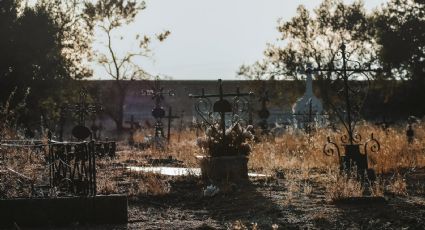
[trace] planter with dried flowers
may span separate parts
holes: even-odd
[[[207,95],[203,92],[199,96],[189,95],[199,100],[195,107],[202,120],[202,125],[205,129],[205,136],[197,138],[197,144],[201,149],[203,156],[198,157],[201,169],[203,179],[214,183],[227,182],[243,182],[248,180],[248,157],[251,151],[251,147],[249,143],[254,137],[252,133],[253,129],[252,125],[243,125],[244,121],[241,117],[241,107],[243,107],[241,97],[246,96],[252,96],[252,93],[246,94],[241,94],[238,88],[236,94],[223,94],[221,79],[219,82],[219,94],[213,95]],[[201,105],[207,108],[213,108],[213,112],[205,112],[200,109]],[[210,97],[220,97],[217,101],[212,105],[208,99]],[[223,97],[234,96],[232,104]],[[226,113],[231,113],[231,119],[226,119]]]
[[[197,139],[197,144],[201,149],[203,156],[199,157],[201,170],[203,179],[217,182],[224,181],[239,182],[248,180],[248,170],[247,165],[248,161],[248,157],[251,151],[251,147],[249,143],[254,137],[251,131],[254,128],[250,125],[244,128],[238,122],[233,124],[225,130],[224,140],[223,138],[222,131],[219,130],[219,126],[215,125],[207,128],[205,136]]]

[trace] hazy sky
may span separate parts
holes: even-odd
[[[241,64],[251,64],[261,59],[267,42],[275,43],[278,36],[276,28],[278,18],[288,20],[295,16],[297,6],[302,4],[311,9],[320,4],[322,0],[189,0],[147,0],[147,8],[139,13],[135,22],[119,31],[115,44],[115,48],[123,52],[136,48],[131,41],[137,33],[141,34],[154,35],[168,29],[172,33],[164,43],[154,42],[151,47],[153,51],[153,58],[138,60],[138,64],[151,74],[167,76],[176,79],[236,79],[236,72]],[[365,0],[365,6],[369,10],[379,6],[387,0]],[[99,65],[94,65],[95,73],[94,79],[108,79],[106,74]],[[103,50],[101,43],[97,43],[94,48]],[[118,40],[121,35],[129,39]]]

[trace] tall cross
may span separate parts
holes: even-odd
[[[355,67],[348,66],[348,62],[350,62],[347,57],[346,49],[346,45],[343,43],[340,47],[342,59],[342,68],[335,68],[331,67],[327,68],[317,68],[313,69],[309,66],[306,72],[311,74],[313,71],[318,72],[325,72],[336,73],[342,77],[343,83],[343,94],[344,98],[343,98],[345,102],[346,120],[341,119],[348,133],[348,140],[351,145],[354,144],[354,126],[352,122],[352,102],[350,99],[350,93],[354,91],[350,87],[349,82],[349,78],[355,74],[359,74],[359,73],[363,74],[366,78],[365,80],[368,80],[368,76],[364,73],[373,72],[379,72],[381,69],[371,69],[370,66],[367,68],[361,68],[359,62],[355,62]]]
[[[155,104],[153,109],[152,111],[152,115],[155,119],[156,120],[155,129],[155,137],[164,137],[163,126],[161,119],[165,117],[165,111],[161,105],[161,104],[164,99],[164,95],[173,96],[175,96],[175,91],[171,89],[171,90],[164,91],[164,89],[160,84],[159,77],[156,77],[155,81],[154,86],[152,89],[146,90],[142,90],[142,95],[147,96],[152,96],[152,100],[154,100]]]

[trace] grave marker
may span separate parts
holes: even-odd
[[[100,104],[96,103],[87,103],[87,89],[83,87],[80,91],[79,98],[79,102],[75,104],[67,104],[62,106],[63,110],[61,111],[63,111],[62,115],[64,116],[66,111],[76,112],[75,113],[78,117],[78,122],[77,126],[74,127],[72,131],[73,136],[77,138],[79,140],[83,140],[87,138],[91,135],[91,133],[90,129],[85,126],[85,120],[86,116],[90,113],[96,113],[102,110],[102,108]],[[63,137],[63,132],[62,130],[61,132],[61,140]],[[62,124],[62,129],[63,131],[63,126]]]
[[[334,68],[334,63],[327,68],[318,68],[314,69],[308,68],[307,72],[321,72],[336,73],[338,77],[331,83],[336,85],[337,80],[342,80],[342,89],[338,91],[343,94],[338,96],[342,97],[342,108],[330,102],[332,108],[344,126],[347,134],[342,135],[340,139],[345,151],[344,156],[341,156],[339,146],[328,137],[327,143],[324,147],[324,153],[328,155],[332,155],[337,152],[340,162],[340,169],[350,172],[353,166],[357,167],[357,173],[362,179],[367,171],[369,179],[373,180],[375,175],[373,170],[368,168],[367,152],[377,152],[380,148],[379,142],[374,137],[372,132],[370,139],[364,143],[364,150],[361,154],[360,147],[360,143],[362,139],[361,135],[355,132],[355,128],[356,122],[355,115],[358,115],[360,111],[360,105],[356,104],[353,100],[354,97],[362,97],[361,100],[364,100],[367,94],[367,87],[370,85],[368,73],[381,71],[376,69],[371,69],[370,66],[366,67],[362,67],[360,62],[348,60],[345,43],[340,46],[340,52],[339,54],[342,60],[342,66]],[[355,76],[360,73],[363,79],[356,79]],[[359,85],[354,85],[355,83]]]
[[[206,117],[210,117],[212,112],[218,113],[220,116],[220,128],[222,132],[222,142],[225,138],[225,131],[226,127],[225,122],[225,113],[232,113],[233,115],[237,115],[240,120],[242,115],[248,113],[250,107],[248,101],[241,99],[247,96],[251,97],[254,95],[252,92],[246,93],[240,93],[239,86],[236,90],[236,93],[223,93],[222,83],[221,79],[218,80],[219,88],[219,94],[205,94],[205,90],[202,88],[201,95],[188,94],[190,98],[198,99],[195,105],[195,109],[197,113],[206,124],[211,125],[211,120]],[[219,98],[213,105],[211,102],[208,98]],[[227,97],[234,97],[231,104],[228,100],[224,99]]]
[[[142,90],[142,95],[147,96],[152,96],[152,100],[154,100],[155,104],[153,109],[152,111],[152,115],[155,119],[156,120],[155,129],[155,137],[158,138],[164,138],[164,135],[162,119],[163,118],[165,117],[165,111],[161,104],[164,99],[164,95],[173,96],[175,96],[175,91],[171,89],[169,90],[164,91],[164,89],[160,84],[159,77],[156,77],[155,84],[153,88],[149,90]]]
[[[203,179],[216,182],[231,181],[238,183],[248,181],[248,171],[247,164],[250,151],[250,146],[244,141],[249,137],[251,127],[244,128],[239,124],[243,120],[240,115],[249,111],[250,107],[244,105],[242,98],[246,96],[253,96],[253,93],[241,93],[237,87],[236,93],[223,93],[222,79],[219,79],[219,94],[205,94],[204,88],[201,95],[196,95],[190,94],[189,96],[196,99],[195,108],[198,114],[202,119],[206,128],[206,136],[211,135],[204,140],[198,140],[200,143],[205,141],[205,145],[208,145],[208,155],[198,157],[201,168]],[[233,130],[229,130],[228,136],[226,136],[226,114],[232,113],[231,121]],[[219,98],[212,104],[208,98]],[[218,120],[215,118],[213,113],[220,115]],[[233,97],[232,103],[225,97]]]
[[[172,114],[172,107],[169,107],[168,117],[167,115],[166,117],[168,120],[167,138],[168,143],[170,143],[170,138],[171,124],[173,119],[181,118],[179,116],[173,115]]]

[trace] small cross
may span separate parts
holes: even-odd
[[[90,113],[96,113],[102,111],[102,108],[100,104],[96,103],[87,103],[87,90],[86,88],[82,88],[80,92],[79,98],[79,102],[76,104],[68,104],[63,107],[65,111],[71,111],[76,113],[78,117],[78,125],[84,126],[85,124],[85,117]],[[65,115],[64,111],[63,115]]]
[[[135,129],[140,127],[139,123],[134,121],[134,115],[131,115],[130,121],[128,121],[124,122],[130,124],[130,131],[129,144],[132,145],[134,144],[134,133]]]
[[[142,91],[142,95],[147,96],[152,96],[152,98],[155,102],[155,108],[160,108],[161,106],[161,102],[164,100],[164,96],[162,95],[175,96],[175,90],[172,90],[172,89],[164,91],[164,89],[165,88],[161,87],[159,77],[156,77],[155,81],[154,86],[153,88],[147,90],[143,89]]]
[[[168,123],[167,138],[168,144],[170,141],[170,133],[172,120],[175,119],[180,118],[179,116],[173,115],[172,114],[172,107],[169,107],[168,116],[164,117],[168,119]]]
[[[147,96],[152,96],[152,100],[154,100],[155,104],[153,109],[152,112],[152,116],[156,119],[155,130],[155,137],[162,137],[164,136],[163,129],[163,125],[161,119],[165,117],[165,111],[161,105],[161,103],[164,99],[163,95],[174,96],[175,96],[175,92],[174,90],[170,90],[164,91],[164,89],[160,84],[159,77],[157,76],[155,80],[155,83],[153,88],[148,90],[142,90],[142,95]]]

